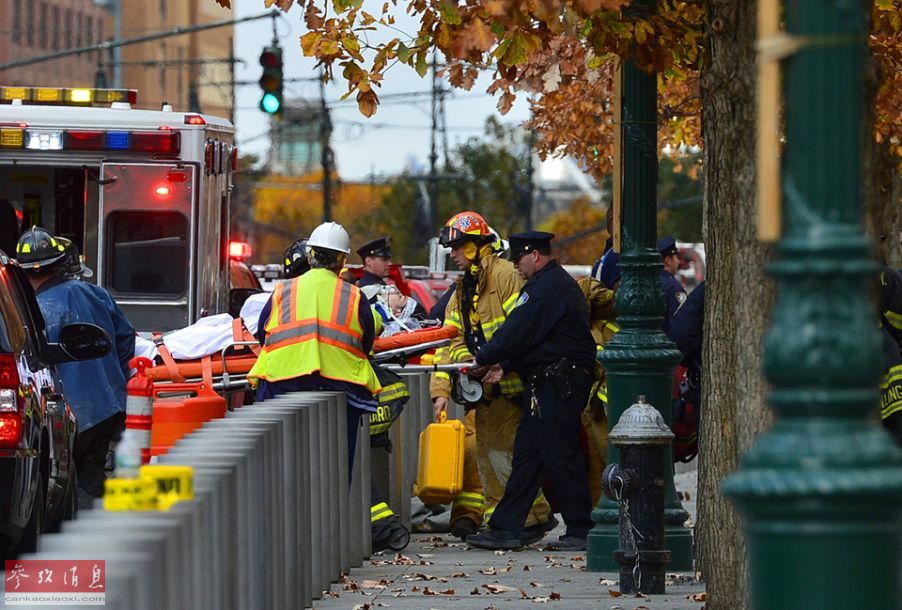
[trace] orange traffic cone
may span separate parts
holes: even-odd
[[[129,367],[137,369],[137,373],[127,382],[126,428],[134,430],[141,449],[142,464],[149,464],[154,388],[154,384],[152,379],[146,375],[145,370],[150,368],[153,364],[151,360],[145,357],[135,357],[130,360]]]

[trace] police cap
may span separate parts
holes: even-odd
[[[661,256],[665,257],[679,254],[676,244],[676,240],[671,236],[667,236],[657,241],[657,249]]]
[[[550,250],[551,246],[550,241],[554,238],[554,234],[540,231],[530,231],[528,232],[514,234],[509,236],[509,242],[511,257],[512,261],[517,261],[524,255],[536,250]]]
[[[388,258],[392,258],[391,243],[391,238],[387,236],[384,236],[369,242],[365,244],[356,251],[362,260],[369,256],[374,256]]]

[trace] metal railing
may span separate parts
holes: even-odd
[[[40,552],[21,559],[55,559],[106,560],[106,608],[144,610],[212,609],[249,610],[308,607],[344,573],[357,566],[370,554],[370,489],[371,471],[368,423],[363,417],[350,483],[347,460],[346,406],[344,393],[292,393],[230,412],[222,419],[210,421],[178,442],[158,463],[193,467],[195,499],[177,503],[166,512],[110,512],[100,508],[81,512],[77,520],[65,524],[62,533],[45,535],[40,540]],[[412,429],[414,414],[422,412],[423,391],[428,405],[428,377],[410,376],[412,398],[403,438],[398,444],[401,466],[397,492],[407,485],[407,499],[393,497],[392,506],[409,506],[411,477],[407,460],[417,452]]]

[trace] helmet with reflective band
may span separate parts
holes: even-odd
[[[307,256],[308,252],[307,243],[307,238],[294,241],[286,250],[283,255],[283,276],[286,278],[293,278],[299,276],[311,268]]]
[[[490,227],[479,213],[471,211],[465,211],[454,216],[442,227],[439,240],[441,245],[447,247],[457,246],[466,241],[472,241],[478,244],[491,243],[494,239]]]
[[[17,244],[17,259],[23,269],[39,269],[43,267],[52,265],[65,259],[67,255],[64,243],[56,238],[44,228],[35,226],[23,232]]]
[[[55,239],[63,244],[66,255],[65,259],[61,263],[64,267],[64,273],[71,276],[88,278],[93,277],[93,271],[84,264],[80,256],[78,248],[75,243],[68,239],[63,237],[58,237]]]

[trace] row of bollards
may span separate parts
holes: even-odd
[[[370,552],[370,474],[368,425],[364,417],[357,443],[353,474],[349,480],[345,397],[343,393],[292,393],[231,412],[188,435],[158,460],[160,464],[191,466],[194,478],[194,500],[176,503],[166,512],[110,512],[100,508],[81,512],[77,520],[66,524],[61,534],[43,536],[39,553],[21,559],[62,559],[105,560],[106,572],[106,607],[141,610],[203,609],[252,610],[308,607],[344,573],[361,564]]]

